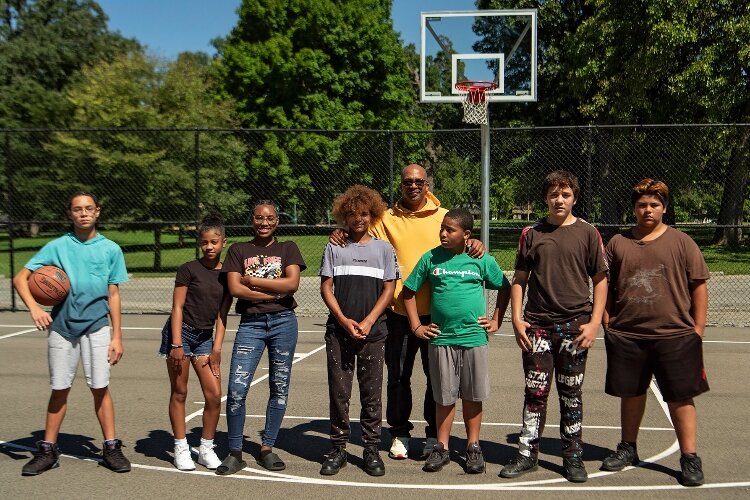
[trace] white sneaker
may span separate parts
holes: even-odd
[[[176,445],[174,449],[174,464],[177,469],[183,471],[190,471],[195,470],[195,465],[193,461],[191,456],[191,452],[189,446],[182,446]]]
[[[199,448],[198,463],[202,465],[211,470],[215,470],[222,462],[218,457],[214,451],[215,445],[207,446],[201,445]]]
[[[394,437],[388,454],[390,458],[400,460],[408,458],[409,437]]]
[[[422,453],[422,459],[425,459],[430,455],[438,441],[437,442],[437,438],[432,437],[428,437],[425,442],[425,444]]]

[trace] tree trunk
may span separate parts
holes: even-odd
[[[729,164],[724,181],[720,210],[717,222],[719,226],[739,226],[742,222],[743,217],[744,199],[748,181],[748,148],[750,144],[750,128],[739,129],[740,137],[730,156]],[[742,239],[742,230],[738,227],[717,227],[712,243],[723,245],[737,245]]]

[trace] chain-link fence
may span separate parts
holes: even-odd
[[[249,219],[254,201],[264,199],[276,200],[281,212],[280,239],[295,239],[307,263],[297,297],[300,314],[325,314],[325,308],[319,295],[317,273],[321,254],[334,223],[329,212],[333,198],[352,183],[364,183],[378,190],[390,204],[398,197],[400,169],[413,161],[427,167],[432,190],[446,207],[464,206],[480,214],[480,131],[476,129],[429,131],[384,131],[91,129],[83,130],[0,130],[5,174],[0,179],[6,202],[0,216],[0,309],[24,309],[24,305],[12,291],[10,279],[37,249],[69,227],[64,211],[70,193],[83,188],[97,194],[103,207],[98,229],[122,246],[132,279],[121,288],[125,312],[169,312],[174,273],[178,265],[198,256],[194,233],[196,224],[209,209],[218,208],[226,218],[230,243],[250,238]],[[582,190],[574,213],[597,225],[605,239],[633,222],[629,190],[643,176],[664,180],[673,192],[667,220],[689,234],[700,244],[711,271],[709,323],[750,325],[750,250],[742,221],[750,211],[747,192],[750,125],[695,125],[691,126],[649,126],[491,129],[490,139],[491,162],[490,249],[504,269],[511,270],[520,229],[546,212],[539,187],[546,172],[563,167],[578,175]]]

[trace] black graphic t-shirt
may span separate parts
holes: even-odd
[[[298,265],[302,272],[306,267],[303,258],[296,244],[291,241],[279,242],[275,241],[269,246],[257,246],[249,242],[233,244],[229,249],[221,271],[228,272],[238,272],[242,276],[247,275],[260,278],[275,279],[284,277],[284,270],[291,265]],[[237,300],[236,309],[237,314],[248,314],[277,312],[296,308],[297,304],[293,296],[285,296],[278,300],[255,302],[243,299]]]

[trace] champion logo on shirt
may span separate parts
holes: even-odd
[[[445,275],[461,275],[462,278],[467,275],[481,277],[481,276],[478,272],[469,270],[457,270],[453,271],[447,270],[443,268],[436,267],[431,273],[436,276]]]

